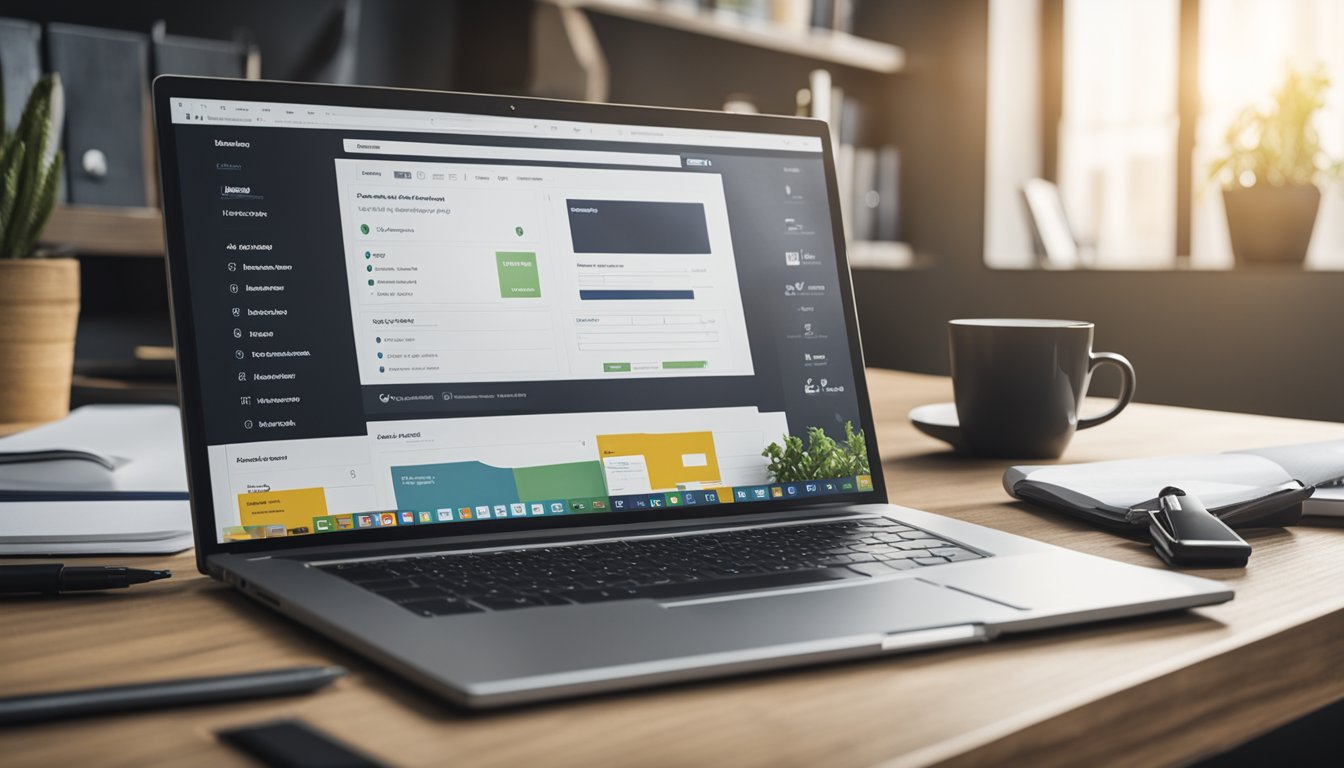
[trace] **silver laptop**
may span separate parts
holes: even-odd
[[[868,400],[828,131],[820,121],[416,91],[162,77],[154,95],[179,373],[199,568],[453,703],[480,708],[774,668],[986,641],[1007,633],[1211,604],[1233,597],[1222,583],[1112,562],[889,503]]]

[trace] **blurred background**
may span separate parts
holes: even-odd
[[[6,1],[0,9],[0,66],[6,93],[5,121],[12,128],[24,94],[44,71],[58,71],[66,89],[62,144],[67,166],[57,209],[41,239],[48,249],[80,258],[82,286],[73,402],[175,399],[152,131],[146,109],[150,79],[161,72],[483,92],[815,116],[831,121],[866,358],[874,366],[946,374],[946,320],[966,316],[1044,316],[1095,321],[1098,348],[1128,355],[1138,369],[1140,401],[1344,421],[1344,364],[1336,348],[1344,323],[1344,202],[1336,176],[1344,150],[1344,4],[1334,0],[436,0],[239,0],[223,3]],[[1295,201],[1299,215],[1264,220],[1271,197]]]

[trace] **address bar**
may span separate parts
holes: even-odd
[[[605,151],[448,144],[423,142],[387,141],[348,138],[343,140],[346,153],[358,153],[392,155],[568,163],[647,166],[681,168],[680,155]]]

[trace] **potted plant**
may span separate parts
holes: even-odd
[[[0,423],[10,424],[48,421],[61,418],[68,412],[74,353],[74,344],[80,297],[78,262],[72,258],[48,258],[36,243],[54,207],[61,174],[62,155],[54,149],[62,111],[62,89],[55,74],[41,78],[29,96],[14,133],[7,133],[0,126]],[[0,89],[0,110],[2,114],[4,94]]]
[[[1267,104],[1248,106],[1234,118],[1225,135],[1225,152],[1210,168],[1210,180],[1221,184],[1232,249],[1238,265],[1274,263],[1300,265],[1304,262],[1320,203],[1320,187],[1337,174],[1340,166],[1325,155],[1313,123],[1316,113],[1322,108],[1329,79],[1319,70],[1311,74],[1291,71]]]

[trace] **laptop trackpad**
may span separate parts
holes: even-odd
[[[987,623],[1020,618],[1020,614],[1012,608],[964,592],[944,588],[913,577],[821,589],[664,602],[663,607],[680,615],[684,612],[717,627],[749,628],[753,635],[803,639],[807,636],[833,637],[874,632],[887,633],[967,623]]]

